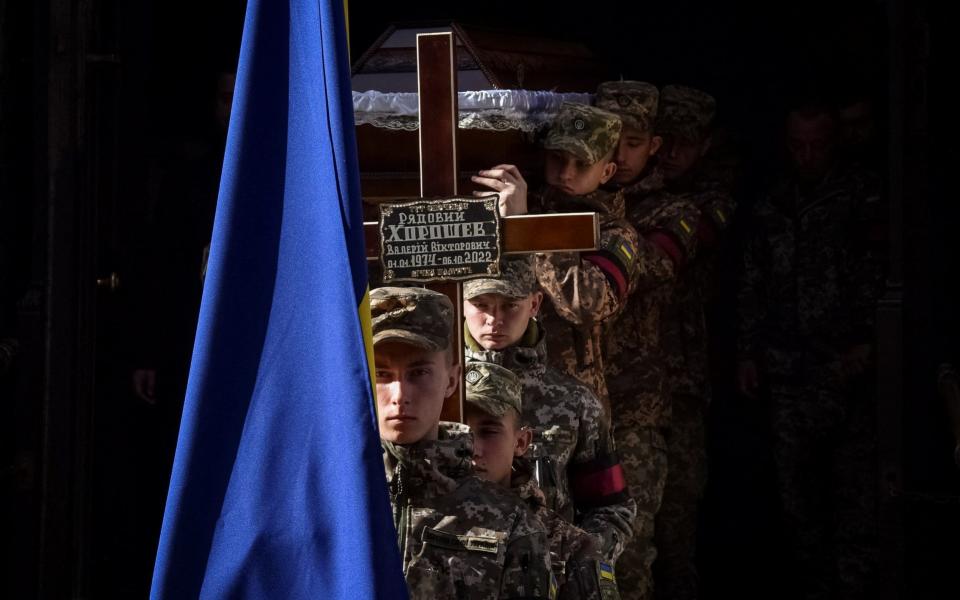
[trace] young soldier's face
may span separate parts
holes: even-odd
[[[522,338],[529,324],[529,320],[536,315],[542,302],[542,292],[535,292],[524,298],[513,298],[499,294],[482,294],[464,302],[464,316],[469,330],[473,338],[486,350],[501,350],[514,345]]]
[[[497,484],[509,487],[514,457],[522,456],[527,450],[532,438],[532,432],[520,426],[519,417],[515,410],[510,409],[501,417],[496,417],[471,406],[467,406],[465,418],[467,424],[473,432],[474,442],[474,454],[473,458],[475,471],[479,477]]]
[[[662,138],[649,132],[625,125],[621,133],[615,156],[617,169],[613,177],[614,182],[621,185],[626,185],[632,183],[644,172],[651,157],[656,154],[662,144]]]
[[[663,137],[663,145],[660,155],[660,165],[665,179],[669,181],[679,179],[689,172],[698,161],[706,152],[709,147],[709,140],[697,141],[687,140],[675,135],[669,135]]]
[[[794,168],[802,180],[817,180],[823,177],[831,167],[835,158],[836,135],[836,123],[829,114],[819,114],[807,116],[794,112],[787,117],[787,145]]]
[[[848,147],[856,149],[863,149],[873,143],[876,133],[876,128],[872,104],[866,100],[858,100],[840,109],[838,113],[841,129],[841,136],[844,142]]]
[[[444,351],[430,352],[403,342],[388,340],[375,345],[375,362],[376,390],[380,436],[384,440],[399,444],[411,444],[424,439],[437,439],[438,425],[444,399],[453,392],[459,379],[459,367],[453,365],[450,354]]]
[[[548,150],[544,169],[545,179],[548,184],[571,196],[585,195],[594,192],[603,184],[610,180],[616,172],[617,167],[616,163],[611,161],[611,157],[607,157],[593,164],[588,164],[581,159],[566,151],[554,150]]]

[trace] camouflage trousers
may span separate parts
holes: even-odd
[[[658,554],[654,569],[657,598],[673,600],[694,599],[698,597],[698,582],[695,560],[698,507],[706,484],[707,466],[705,440],[705,414],[708,404],[706,398],[675,394],[672,399],[673,416],[667,438],[668,452],[668,472],[660,510],[656,515],[655,537]]]
[[[878,554],[877,530],[875,401],[869,381],[855,389],[828,383],[834,377],[824,377],[804,386],[770,384],[774,454],[786,532],[793,554],[790,588],[798,590],[798,597],[807,600],[834,598],[855,599],[872,597]]]
[[[667,445],[659,429],[654,427],[614,427],[614,433],[618,451],[626,476],[630,494],[637,504],[637,515],[633,527],[633,536],[616,563],[616,575],[621,597],[625,600],[651,600],[653,596],[652,566],[657,556],[655,544],[655,518],[660,507],[667,478]]]

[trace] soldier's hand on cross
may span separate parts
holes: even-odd
[[[515,165],[507,164],[500,164],[490,169],[479,171],[477,175],[472,176],[471,180],[475,183],[492,189],[499,194],[499,211],[501,216],[505,217],[509,216],[524,215],[528,213],[527,200],[527,184],[519,170]],[[484,191],[474,191],[474,196],[483,196],[489,193]]]

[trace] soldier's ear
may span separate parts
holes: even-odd
[[[444,398],[450,397],[461,380],[461,370],[462,366],[459,364],[450,364],[448,370],[448,380],[444,394]]]
[[[662,136],[656,135],[651,136],[650,149],[650,156],[656,155],[662,146],[663,142]]]
[[[514,449],[514,456],[519,457],[523,456],[529,448],[532,442],[533,431],[527,427],[523,427],[518,430],[515,448]]]
[[[610,161],[605,164],[600,180],[601,185],[606,183],[613,177],[617,170],[617,166],[616,162]]]
[[[542,305],[543,299],[543,293],[540,291],[536,291],[531,294],[530,298],[532,303],[531,306],[531,318],[537,316]]]

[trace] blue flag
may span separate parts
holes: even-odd
[[[152,598],[404,598],[406,593],[384,476],[367,358],[368,338],[362,325],[367,282],[343,0],[249,0],[247,9],[236,89],[205,286],[190,377],[153,580]]]

